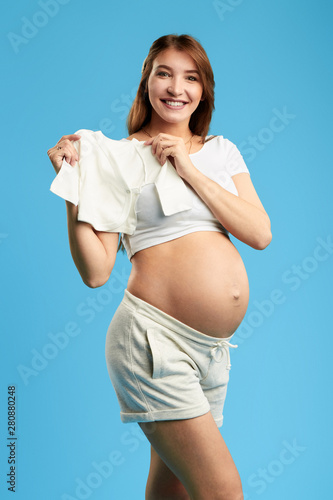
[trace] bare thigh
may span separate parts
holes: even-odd
[[[168,480],[173,481],[173,474],[186,489],[191,500],[239,500],[243,499],[241,481],[237,469],[223,438],[210,412],[202,416],[191,419],[153,422],[139,424],[156,452],[167,467],[165,470],[152,453],[152,458],[156,463],[151,466],[150,477],[151,485],[155,480],[155,487],[158,487],[158,481]]]
[[[184,486],[175,474],[167,466],[152,446],[151,447],[151,456],[150,467],[146,490],[146,500],[172,500],[191,500]]]

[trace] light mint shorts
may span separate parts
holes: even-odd
[[[173,420],[193,418],[211,411],[218,428],[223,424],[223,409],[229,379],[230,361],[229,347],[238,347],[228,343],[232,336],[221,339],[206,335],[184,324],[125,290],[124,297],[113,318],[107,331],[105,352],[108,371],[120,405],[122,422],[150,422],[162,420]]]

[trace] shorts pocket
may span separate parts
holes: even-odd
[[[152,359],[152,377],[153,379],[171,376],[186,377],[189,373],[194,372],[198,376],[197,372],[198,372],[197,366],[189,351],[187,346],[183,342],[168,331],[164,331],[159,328],[154,327],[146,329],[148,343],[150,347]]]
[[[151,350],[152,356],[152,363],[153,367],[152,376],[153,379],[160,378],[163,376],[163,365],[162,354],[159,343],[155,337],[155,334],[158,332],[157,329],[151,328],[147,328],[147,337],[149,345]]]

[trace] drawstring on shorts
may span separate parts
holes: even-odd
[[[230,343],[226,340],[220,340],[213,345],[210,351],[211,355],[216,362],[221,362],[223,357],[224,352],[226,352],[227,356],[227,361],[226,370],[230,370],[231,366],[230,359],[230,355],[228,347],[235,348],[239,347],[237,346],[239,345],[234,345]]]

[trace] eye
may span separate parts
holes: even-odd
[[[189,77],[190,81],[197,81],[198,79],[194,76],[189,76],[188,79]]]
[[[168,73],[164,71],[161,71],[157,73],[157,76],[169,76],[169,73]]]

